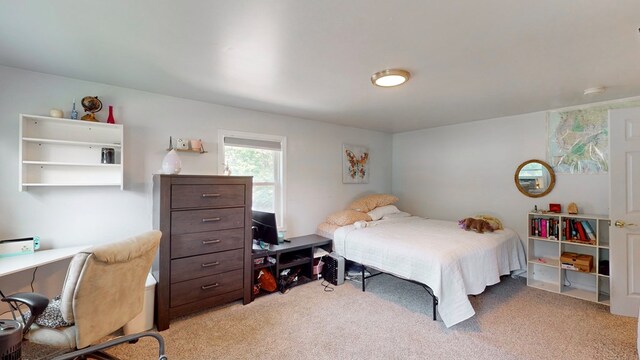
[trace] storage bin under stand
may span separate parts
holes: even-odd
[[[0,320],[0,359],[5,360],[17,360],[21,359],[22,324],[13,320]]]
[[[154,327],[154,307],[156,280],[149,272],[145,285],[145,289],[143,307],[142,311],[133,319],[123,326],[123,331],[126,336],[127,335],[135,333],[147,331]]]

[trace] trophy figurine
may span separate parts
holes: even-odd
[[[94,114],[102,109],[102,103],[97,96],[87,96],[81,99],[81,104],[87,114],[83,115],[80,119],[88,121],[98,122]]]

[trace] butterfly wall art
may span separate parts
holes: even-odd
[[[343,144],[343,183],[361,183],[365,184],[369,182],[369,151],[367,147],[362,146]]]

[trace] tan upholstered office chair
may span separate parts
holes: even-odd
[[[71,350],[82,349],[70,354],[75,356],[96,350],[103,350],[105,345],[94,345],[101,339],[119,329],[139,314],[142,310],[146,278],[157,251],[161,235],[160,231],[152,231],[121,241],[94,247],[75,256],[69,266],[60,299],[60,312],[66,322],[75,323],[71,326],[59,328],[44,327],[33,324],[26,336],[30,342],[66,348]],[[34,305],[40,303],[41,308],[43,297],[46,305],[47,300],[41,295],[30,293],[22,293],[7,297],[2,301],[26,304],[35,313]],[[119,338],[109,342],[111,346],[141,337],[132,335]],[[164,359],[164,343],[159,335],[151,333],[142,333],[146,336],[154,336],[160,342],[160,359]],[[30,324],[30,319],[23,319],[26,324]],[[102,359],[96,354],[95,358]]]

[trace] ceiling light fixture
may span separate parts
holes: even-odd
[[[377,72],[371,76],[371,81],[374,85],[382,87],[392,87],[400,85],[406,82],[410,78],[410,74],[408,71],[400,69],[387,69],[382,71]]]
[[[584,90],[584,95],[591,95],[604,93],[606,89],[605,87],[593,87]]]

